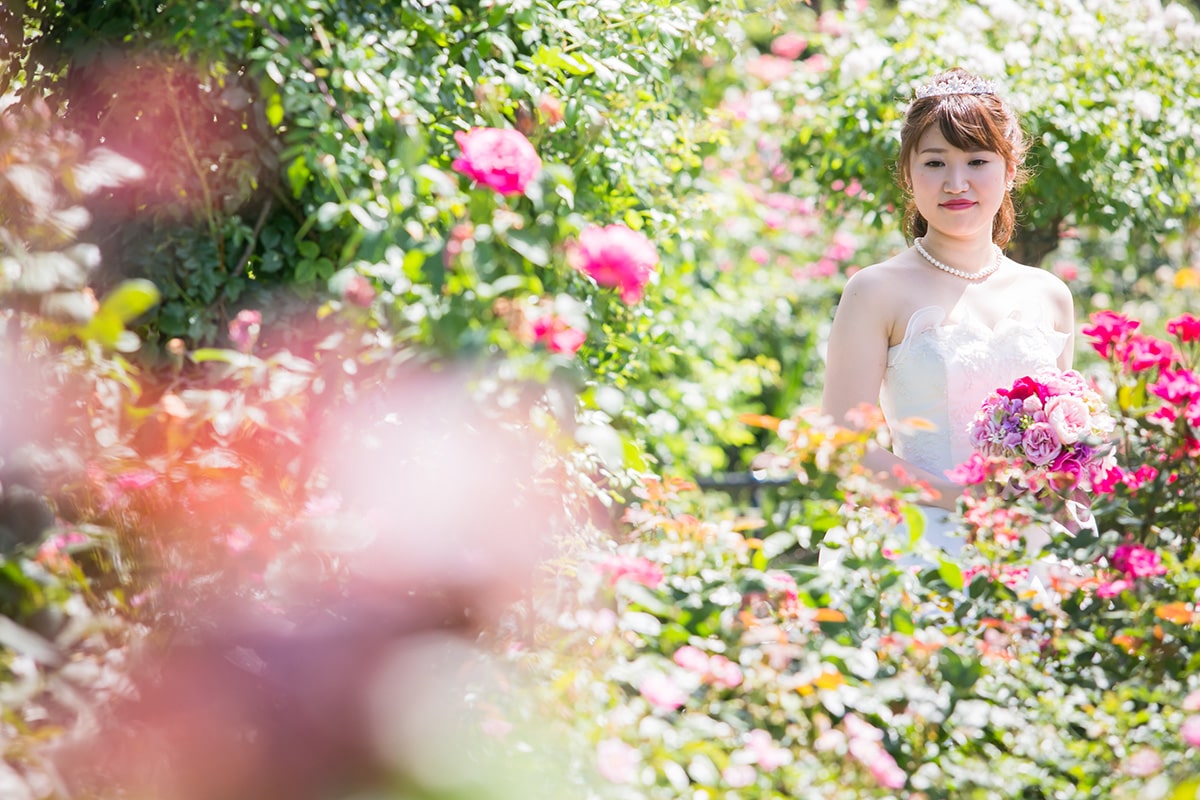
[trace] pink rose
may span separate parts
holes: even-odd
[[[600,572],[609,574],[610,583],[614,585],[623,578],[629,578],[650,588],[656,588],[664,578],[664,573],[658,565],[645,558],[625,555],[615,555],[602,562],[599,566]]]
[[[1151,393],[1177,406],[1185,406],[1200,397],[1200,381],[1195,373],[1186,369],[1177,370],[1163,370],[1155,383],[1147,387]]]
[[[1179,355],[1172,344],[1154,337],[1140,334],[1134,334],[1117,350],[1118,356],[1128,370],[1132,372],[1139,372],[1155,367],[1166,369],[1179,359]]]
[[[572,327],[559,316],[551,314],[546,314],[532,321],[532,328],[535,341],[541,343],[551,352],[572,355],[578,351],[586,339],[586,334],[582,331]]]
[[[1168,333],[1177,337],[1184,343],[1200,340],[1200,319],[1189,313],[1185,313],[1168,321],[1165,327]]]
[[[1139,327],[1140,322],[1129,318],[1124,315],[1107,310],[1093,313],[1090,318],[1091,324],[1083,326],[1081,330],[1082,334],[1093,339],[1093,347],[1102,357],[1107,358],[1114,353],[1116,344],[1124,341],[1132,331]]]
[[[1053,430],[1048,423],[1038,423],[1031,425],[1024,433],[1022,440],[1022,446],[1026,459],[1037,466],[1044,466],[1050,463],[1061,451],[1062,447]]]
[[[1128,774],[1137,777],[1149,777],[1161,771],[1163,764],[1161,757],[1157,752],[1149,748],[1142,748],[1129,756],[1125,764],[1125,769]]]
[[[945,472],[946,477],[956,484],[967,486],[981,484],[988,478],[987,460],[980,453],[976,452],[954,468]]]
[[[750,75],[757,78],[767,84],[773,83],[789,76],[794,68],[794,63],[789,60],[768,54],[764,54],[756,57],[746,63],[746,72]]]
[[[624,303],[635,303],[640,301],[653,271],[658,263],[658,255],[652,243],[643,233],[636,232],[621,224],[614,224],[603,227],[594,225],[582,230],[571,253],[571,258],[574,265],[602,286],[619,289]]]
[[[1180,735],[1184,742],[1191,747],[1200,747],[1200,715],[1194,714],[1186,718],[1182,724],[1180,730]]]
[[[679,666],[690,671],[703,674],[708,670],[709,660],[708,654],[691,645],[686,645],[676,650],[673,656],[673,661]]]
[[[262,319],[261,314],[258,310],[244,309],[237,314],[236,318],[229,323],[228,330],[230,339],[241,352],[249,352],[253,347],[259,335]]]
[[[637,768],[641,760],[640,752],[630,745],[618,739],[605,739],[598,743],[596,748],[597,770],[602,777],[612,783],[621,784],[633,783],[637,776]]]
[[[1077,397],[1070,395],[1057,395],[1047,400],[1044,407],[1047,422],[1060,442],[1065,445],[1073,444],[1089,431],[1090,423],[1090,412],[1087,406]]]
[[[1158,469],[1150,465],[1141,465],[1135,472],[1129,473],[1124,473],[1121,480],[1130,490],[1135,492],[1145,484],[1154,480],[1158,475]]]
[[[799,35],[788,32],[777,37],[771,42],[770,50],[776,56],[790,60],[797,60],[807,47],[807,40]]]
[[[1125,579],[1117,579],[1119,580],[1101,582],[1096,591],[1097,596],[1103,598],[1111,598],[1119,595],[1126,590],[1132,588],[1133,584]]]
[[[1121,545],[1115,549],[1110,559],[1113,567],[1133,579],[1165,574],[1167,570],[1165,566],[1160,563],[1157,553],[1149,549],[1134,545]]]
[[[541,169],[541,160],[532,145],[522,133],[516,130],[500,128],[473,128],[468,132],[458,131],[454,137],[462,152],[461,156],[453,161],[452,169],[504,195],[522,194]]]
[[[754,783],[757,777],[757,772],[753,765],[747,764],[729,764],[722,772],[722,779],[732,788],[743,788],[749,786]]]
[[[376,296],[375,289],[367,278],[360,274],[354,274],[347,283],[342,293],[343,299],[347,302],[362,307],[369,307]]]
[[[735,688],[743,682],[744,676],[739,665],[722,655],[711,655],[704,680],[718,687]]]
[[[639,692],[654,707],[666,710],[675,710],[687,702],[688,694],[668,676],[661,673],[654,673],[643,679],[639,685]]]
[[[760,729],[754,729],[747,734],[747,743],[745,749],[752,757],[754,762],[764,771],[772,771],[790,762],[792,757],[790,751],[785,748],[776,746],[772,737],[768,731]]]

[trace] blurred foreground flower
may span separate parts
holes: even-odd
[[[363,398],[332,418],[313,450],[320,478],[299,524],[311,527],[308,543],[281,554],[264,569],[265,602],[224,600],[225,606],[208,609],[203,630],[181,630],[136,666],[132,699],[112,711],[95,737],[63,764],[70,781],[98,797],[151,797],[161,800],[328,800],[364,796],[503,800],[539,795],[511,765],[510,739],[529,747],[529,732],[490,736],[504,720],[471,698],[502,696],[513,679],[477,644],[480,631],[494,624],[526,590],[556,523],[560,488],[539,473],[541,439],[485,410],[465,377],[449,370],[439,374],[411,371],[393,388]],[[338,591],[322,593],[331,573],[342,577]],[[228,558],[237,558],[237,539],[230,542]],[[196,526],[209,530],[217,521],[196,520]]]

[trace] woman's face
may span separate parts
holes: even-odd
[[[913,198],[919,212],[928,223],[930,232],[957,238],[985,235],[990,239],[993,219],[1000,207],[1010,182],[1015,174],[1015,168],[1009,166],[1000,154],[988,150],[964,151],[949,144],[936,126],[932,126],[921,136],[913,153],[909,169]]]

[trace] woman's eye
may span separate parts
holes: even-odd
[[[974,166],[980,166],[984,165],[988,163],[988,159],[974,159],[969,163]]]
[[[926,161],[925,164],[926,167],[938,167],[943,166],[943,162],[936,160]]]

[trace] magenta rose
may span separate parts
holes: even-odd
[[[999,394],[1010,399],[1023,401],[1033,395],[1043,402],[1048,395],[1046,388],[1043,384],[1031,377],[1024,376],[1013,383],[1011,388],[998,390]]]
[[[1022,438],[1022,446],[1026,459],[1037,466],[1045,466],[1055,459],[1061,451],[1062,447],[1053,430],[1048,423],[1037,422],[1031,425],[1025,432]]]
[[[619,289],[623,301],[632,304],[640,301],[653,271],[658,263],[658,252],[646,236],[621,224],[614,224],[603,227],[592,225],[581,232],[571,253],[572,263],[602,286]]]
[[[1135,545],[1125,544],[1117,547],[1110,558],[1113,567],[1124,573],[1128,579],[1133,579],[1161,575],[1166,573],[1166,567],[1160,563],[1157,553],[1151,550]]]
[[[1156,382],[1148,387],[1151,393],[1175,405],[1182,406],[1188,405],[1200,397],[1200,380],[1195,373],[1185,369],[1177,370],[1163,370]]]
[[[1119,313],[1105,310],[1096,312],[1091,315],[1091,324],[1083,326],[1081,330],[1082,334],[1093,339],[1093,347],[1102,357],[1107,358],[1113,354],[1115,345],[1125,340],[1140,325],[1139,321],[1131,319]]]
[[[1166,325],[1167,332],[1179,338],[1181,342],[1186,343],[1200,340],[1200,318],[1188,313],[1184,313],[1178,317],[1169,320]]]
[[[521,194],[541,170],[541,159],[527,138],[517,130],[498,128],[474,128],[467,132],[456,132],[455,138],[463,154],[451,163],[454,170],[505,195]]]
[[[1134,333],[1118,350],[1118,357],[1131,372],[1138,372],[1155,367],[1166,369],[1179,359],[1179,355],[1172,344],[1155,337]]]

